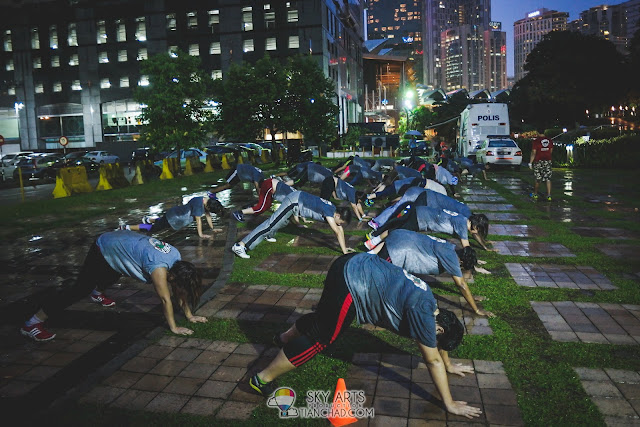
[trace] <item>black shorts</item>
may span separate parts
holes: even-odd
[[[326,200],[330,200],[332,196],[332,194],[335,190],[335,181],[333,177],[334,176],[331,176],[324,179],[321,185],[321,188],[320,197]]]

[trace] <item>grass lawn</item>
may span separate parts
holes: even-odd
[[[464,342],[451,356],[458,358],[502,361],[518,398],[518,404],[526,424],[539,426],[562,425],[603,425],[604,419],[582,388],[572,367],[611,368],[640,371],[640,346],[553,342],[530,304],[530,301],[574,301],[640,304],[637,278],[631,278],[640,268],[629,260],[617,260],[605,255],[596,248],[602,244],[640,244],[638,239],[619,241],[609,239],[581,237],[570,230],[574,226],[613,227],[640,234],[638,191],[637,171],[566,171],[554,169],[554,180],[562,174],[571,178],[571,185],[566,181],[554,182],[554,199],[551,210],[544,209],[546,202],[534,204],[521,194],[515,194],[494,180],[485,185],[494,189],[529,220],[513,223],[537,226],[548,233],[544,236],[525,240],[563,244],[577,257],[539,258],[500,255],[493,252],[477,251],[493,275],[474,275],[475,281],[469,285],[474,294],[488,297],[482,306],[499,316],[490,320],[493,336],[465,336]],[[54,227],[71,227],[79,220],[99,217],[106,211],[125,210],[183,192],[207,188],[227,173],[218,172],[166,181],[158,181],[142,186],[0,208],[0,220],[4,224],[3,239],[34,233]],[[346,376],[353,352],[419,353],[414,343],[389,332],[365,330],[354,325],[336,345],[301,368],[280,378],[279,384],[292,387],[300,397],[309,389],[334,390],[337,378]],[[513,279],[504,265],[513,262],[594,267],[616,286],[616,290],[587,292],[571,289],[520,287]],[[308,287],[322,287],[323,277],[317,275],[274,273],[253,270],[272,253],[316,253],[336,255],[330,248],[295,247],[288,244],[302,230],[291,225],[279,233],[277,243],[260,245],[260,251],[251,251],[251,259],[235,259],[231,282]],[[212,425],[212,419],[183,415],[163,415],[93,407],[83,405],[66,412],[62,421],[68,424],[187,425]],[[217,319],[210,319],[209,323],[195,326],[195,338],[269,344],[274,333],[288,326],[284,324]],[[276,417],[278,412],[261,404],[247,425],[327,425],[325,420],[284,422]],[[520,172],[512,171],[491,172],[490,177],[516,177],[532,183],[531,173],[524,169]],[[619,203],[611,206],[586,200],[591,196],[612,194]],[[558,218],[567,213],[594,218],[593,222],[581,223]],[[451,284],[436,288],[438,293],[458,294]],[[524,239],[516,237],[489,235],[491,241]],[[364,236],[365,230],[350,233]]]

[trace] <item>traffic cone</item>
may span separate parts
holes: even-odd
[[[333,426],[338,427],[354,423],[358,421],[353,415],[352,413],[345,382],[343,378],[339,378],[337,384],[331,411],[328,418],[329,421]]]

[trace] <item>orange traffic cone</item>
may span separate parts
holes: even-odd
[[[354,423],[358,421],[353,415],[352,413],[345,382],[343,378],[339,378],[337,384],[331,412],[329,415],[328,420],[333,426],[338,427]]]

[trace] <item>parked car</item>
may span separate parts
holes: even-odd
[[[145,147],[143,148],[139,148],[135,149],[132,153],[132,160],[131,158],[132,163],[136,163],[138,161],[151,160],[156,161],[161,159],[164,157],[156,153],[149,147]]]
[[[263,150],[267,150],[267,152],[270,156],[271,150],[269,147],[266,147],[256,143],[240,143],[241,146],[254,150],[256,152],[257,156],[261,156]]]
[[[206,147],[205,150],[208,154],[215,154],[219,155],[226,154],[231,154],[236,155],[240,153],[240,150],[234,147],[231,147],[224,144],[214,144]]]
[[[23,181],[42,180],[52,179],[55,175],[51,168],[54,163],[62,157],[58,154],[45,154],[26,157],[22,157],[16,164],[12,175],[14,180],[18,180],[21,172]]]
[[[111,163],[117,163],[120,161],[119,157],[108,152],[104,151],[91,151],[87,153],[83,156],[95,162],[100,164]]]
[[[2,158],[2,166],[8,166],[12,164],[18,157],[23,157],[28,156],[34,154],[34,152],[32,151],[20,151],[20,152],[5,154]]]
[[[100,165],[86,157],[81,156],[74,159],[70,159],[65,157],[62,158],[55,161],[50,167],[50,174],[55,177],[58,170],[65,167],[84,166],[88,174],[99,171]]]
[[[515,169],[519,168],[522,161],[522,151],[512,139],[508,138],[491,138],[483,141],[476,153],[476,158],[478,163],[482,163],[494,165],[505,165],[514,167]]]
[[[206,164],[206,158],[207,156],[205,151],[201,149],[197,148],[189,148],[180,150],[180,164],[182,168],[186,167],[187,157],[197,157],[202,165],[203,168]],[[177,158],[178,154],[177,149],[168,154],[165,158]],[[154,165],[162,167],[163,160],[159,160],[155,162],[154,161]]]

